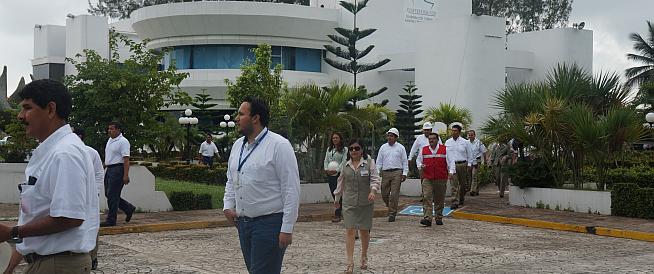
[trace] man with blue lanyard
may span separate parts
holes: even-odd
[[[285,250],[291,244],[293,228],[298,216],[300,185],[298,168],[294,151],[289,141],[281,136],[268,130],[269,109],[266,103],[260,99],[249,97],[240,105],[236,119],[238,129],[243,136],[234,143],[228,162],[227,179],[224,198],[224,214],[228,222],[235,225],[238,230],[240,243],[248,273],[280,273]]]

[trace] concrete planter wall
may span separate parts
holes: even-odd
[[[301,186],[300,193],[300,203],[303,204],[312,203],[316,203],[333,202],[333,199],[331,195],[328,183],[301,183],[300,188]]]
[[[546,188],[520,188],[516,186],[510,186],[509,197],[509,204],[519,206],[540,207],[552,209],[567,210],[586,213],[597,213],[607,215],[611,215],[611,196],[610,192],[602,191],[592,191]]]

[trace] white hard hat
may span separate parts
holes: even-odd
[[[433,127],[431,123],[429,122],[425,122],[422,127],[423,131],[424,130],[432,129]]]
[[[399,134],[399,131],[395,128],[391,128],[386,132],[388,133],[392,133],[396,135],[397,137],[401,136]]]

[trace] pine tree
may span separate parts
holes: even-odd
[[[358,41],[374,33],[377,29],[366,29],[360,30],[357,26],[357,15],[361,10],[365,8],[369,0],[364,0],[360,1],[354,0],[354,4],[347,1],[340,1],[341,6],[353,14],[354,25],[353,29],[349,29],[338,27],[334,30],[339,34],[333,34],[327,35],[331,40],[344,47],[328,45],[324,46],[326,50],[340,58],[345,59],[345,61],[340,61],[328,58],[325,58],[325,62],[336,69],[353,74],[353,86],[357,88],[359,95],[351,101],[356,107],[356,102],[374,97],[384,92],[388,88],[384,87],[377,91],[370,93],[362,86],[357,86],[357,74],[376,69],[390,62],[390,59],[384,59],[380,61],[372,63],[360,63],[359,60],[363,58],[371,52],[375,45],[370,45],[361,51],[356,48]]]
[[[404,100],[400,100],[400,109],[397,110],[395,127],[398,129],[406,147],[409,148],[415,139],[415,135],[421,134],[420,127],[417,123],[423,119],[415,117],[424,111],[420,109],[422,101],[418,100],[423,96],[416,94],[417,88],[413,82],[409,81],[407,85],[403,88],[406,94],[398,95]]]
[[[202,93],[201,94],[197,94],[194,99],[195,103],[190,104],[195,107],[200,111],[206,111],[210,108],[217,106],[217,104],[209,104],[208,102],[214,99],[208,94],[206,94],[206,89],[202,89]]]

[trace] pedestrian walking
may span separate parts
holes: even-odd
[[[493,171],[495,181],[497,185],[500,198],[504,197],[505,190],[508,184],[508,177],[504,170],[512,160],[511,157],[511,150],[508,143],[504,140],[499,140],[493,147],[490,158],[491,160]]]
[[[202,162],[210,168],[212,168],[215,155],[219,154],[218,153],[218,149],[216,145],[212,140],[212,135],[210,134],[206,134],[206,138],[204,142],[200,145],[200,148],[198,153],[200,154],[202,158]]]
[[[338,132],[331,133],[330,145],[326,152],[324,160],[324,171],[326,174],[326,179],[329,185],[331,195],[334,199],[335,197],[333,193],[336,189],[337,185],[337,180],[347,160],[347,156],[348,150],[345,146],[342,134]],[[333,222],[340,222],[342,218],[342,211],[341,207],[336,207],[332,221]],[[338,202],[342,204],[342,199]]]
[[[469,141],[459,136],[462,129],[460,125],[453,125],[451,128],[451,137],[445,143],[449,157],[448,159],[449,177],[451,182],[452,198],[451,208],[455,209],[464,204],[465,195],[470,188],[467,178],[468,170],[472,165],[472,149]]]
[[[348,143],[349,151],[346,162],[338,179],[337,189],[333,192],[335,196],[334,203],[335,207],[341,207],[339,202],[342,196],[342,204],[344,221],[346,230],[346,245],[347,267],[345,273],[353,274],[354,268],[354,259],[353,257],[356,233],[359,232],[361,243],[361,262],[360,267],[362,271],[368,268],[368,259],[367,255],[370,238],[374,208],[374,200],[380,184],[380,177],[374,161],[365,151],[363,142],[359,139],[353,139]]]
[[[421,153],[417,157],[417,164],[423,178],[422,183],[423,207],[424,216],[420,223],[422,225],[428,227],[432,225],[432,212],[435,206],[435,221],[437,225],[442,225],[444,203],[447,185],[448,173],[448,165],[446,149],[444,145],[438,143],[439,137],[437,133],[429,133],[429,145],[425,146],[421,149]]]
[[[98,152],[93,148],[87,145],[86,148],[86,153],[92,160],[96,186],[97,187],[98,197],[104,190],[104,178],[105,174],[104,169],[101,158]],[[91,269],[96,271],[98,263],[98,249],[99,233],[96,236],[96,244],[94,248],[90,253],[92,261],[92,265]],[[72,131],[84,142],[85,136],[85,131],[81,128],[77,127]],[[100,214],[100,212],[97,213]]]
[[[18,94],[21,101],[18,119],[25,125],[26,135],[37,139],[40,143],[34,151],[25,171],[25,181],[18,186],[20,193],[20,210],[18,224],[12,228],[0,223],[0,242],[10,241],[16,244],[9,267],[5,273],[12,273],[14,268],[23,259],[29,264],[24,273],[31,274],[69,273],[91,273],[91,259],[89,252],[95,247],[99,224],[99,203],[92,158],[88,155],[86,146],[73,132],[70,126],[66,123],[72,108],[71,95],[65,86],[59,82],[44,79],[34,81],[24,87]]]
[[[388,221],[393,222],[395,221],[398,210],[399,195],[401,184],[406,180],[408,172],[408,162],[405,147],[397,141],[399,136],[399,132],[396,128],[392,128],[387,131],[387,143],[383,144],[379,150],[377,162],[379,171],[382,178],[382,184],[381,188],[382,192],[382,198],[385,204],[388,208]]]
[[[243,136],[236,141],[232,148],[228,163],[227,179],[224,198],[224,214],[228,222],[237,227],[241,249],[248,272],[254,274],[269,274],[280,273],[285,251],[292,242],[292,233],[298,214],[300,187],[298,167],[293,148],[288,140],[267,129],[270,117],[269,108],[262,99],[246,97],[240,106],[236,120],[238,129]]]
[[[409,162],[414,161],[418,154],[420,153],[422,148],[429,145],[429,141],[428,138],[430,133],[432,133],[433,129],[433,125],[429,122],[425,122],[422,127],[422,135],[417,136],[411,148],[408,158]],[[439,137],[438,144],[442,143]]]
[[[122,210],[126,215],[125,222],[130,222],[136,207],[127,201],[121,198],[121,194],[124,186],[130,183],[129,175],[130,159],[130,143],[122,134],[122,127],[120,123],[111,121],[108,125],[107,130],[109,137],[105,147],[105,167],[106,167],[104,184],[108,207],[108,210],[105,222],[101,223],[102,227],[116,226],[117,222],[117,215],[118,209]]]
[[[468,173],[468,180],[471,185],[470,196],[478,196],[480,184],[479,180],[477,176],[479,171],[480,165],[485,162],[487,150],[484,144],[480,140],[476,138],[476,133],[474,130],[470,130],[467,132],[468,140],[471,143],[472,157],[473,158],[471,167]]]

